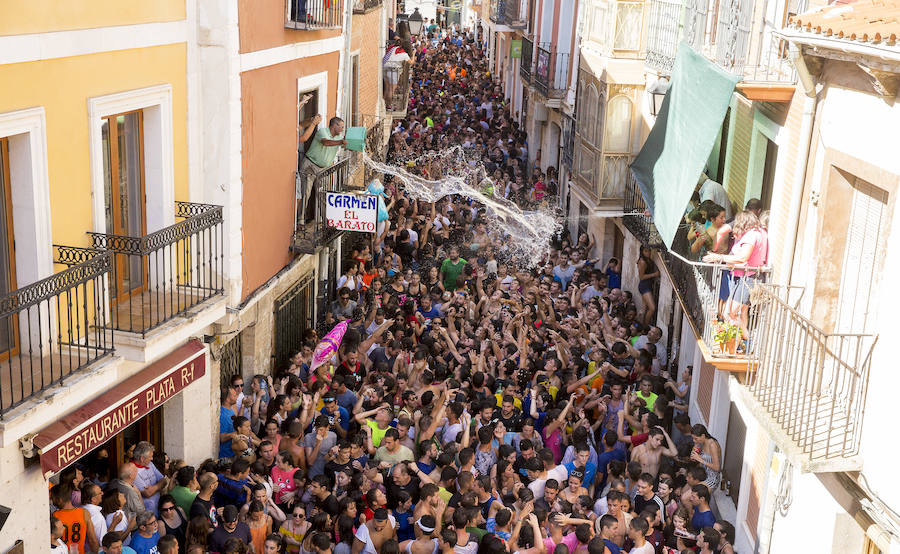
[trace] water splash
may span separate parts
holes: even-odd
[[[490,194],[495,184],[481,162],[470,158],[461,146],[455,146],[449,149],[424,153],[417,157],[398,161],[404,165],[393,165],[376,161],[363,152],[364,163],[377,172],[392,176],[411,197],[432,203],[450,195],[461,195],[485,206],[488,232],[501,241],[503,257],[520,266],[536,266],[548,252],[553,235],[562,227],[549,208],[525,212],[512,202],[502,197]],[[430,162],[443,175],[434,181],[412,173],[407,167],[419,167]]]

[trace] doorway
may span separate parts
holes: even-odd
[[[106,233],[126,237],[140,237],[146,234],[146,203],[144,179],[143,132],[143,112],[139,110],[103,117],[101,129],[104,175]],[[134,295],[138,295],[146,289],[148,269],[143,256],[116,252],[115,257],[115,278],[111,280],[111,298],[115,301],[123,301]]]

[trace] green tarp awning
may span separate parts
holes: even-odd
[[[722,123],[739,77],[728,73],[696,52],[684,41],[678,48],[672,79],[659,113],[644,145],[630,167],[658,231],[666,246],[670,247],[688,203],[719,134]]]

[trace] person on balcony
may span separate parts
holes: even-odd
[[[299,206],[297,220],[298,224],[306,225],[315,220],[316,209],[314,184],[317,174],[322,170],[331,167],[342,146],[346,146],[347,142],[344,138],[344,121],[339,117],[331,117],[328,127],[319,128],[300,165],[300,178],[298,182],[298,187],[302,182],[303,190],[297,190]]]
[[[399,40],[395,40],[394,43],[387,47],[383,62],[384,97],[386,102],[386,108],[388,111],[399,110],[404,110],[406,106],[395,105],[394,98],[394,92],[399,82],[402,69],[404,63],[412,63],[412,59],[409,54],[401,45]]]

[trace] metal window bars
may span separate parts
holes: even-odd
[[[300,30],[339,29],[343,27],[344,7],[344,0],[286,0],[285,8],[286,12],[285,27]]]
[[[520,65],[520,74],[524,81],[527,83],[531,81],[532,73],[534,44],[532,40],[526,37],[523,37],[522,42]]]
[[[108,308],[108,279],[112,266],[110,253],[87,249],[54,245],[56,262],[68,267],[46,278],[8,293],[0,298],[0,419],[11,410],[75,373],[113,353],[113,336],[105,331],[111,314]]]
[[[407,61],[400,64],[389,64],[384,66],[383,71],[383,75],[385,90],[386,112],[392,117],[398,119],[405,117],[407,112],[411,82],[411,66]]]
[[[533,84],[538,92],[548,98],[561,98],[568,87],[569,67],[569,54],[556,52],[549,43],[543,43],[535,49],[535,58],[533,78]]]
[[[291,243],[291,250],[297,253],[314,254],[319,247],[327,245],[344,232],[328,226],[325,211],[326,192],[342,192],[348,190],[348,184],[350,176],[350,158],[346,157],[337,161],[330,167],[319,170],[312,174],[301,172],[295,172],[298,190],[311,190],[311,198],[298,198],[299,207],[296,211],[295,227]],[[308,187],[304,179],[313,179],[312,185]]]
[[[108,252],[113,263],[109,279],[110,317],[109,326],[115,330],[145,335],[152,330],[192,309],[224,291],[224,243],[223,208],[219,206],[182,202],[176,202],[175,215],[181,221],[152,233],[138,237],[89,232],[93,248]]]

